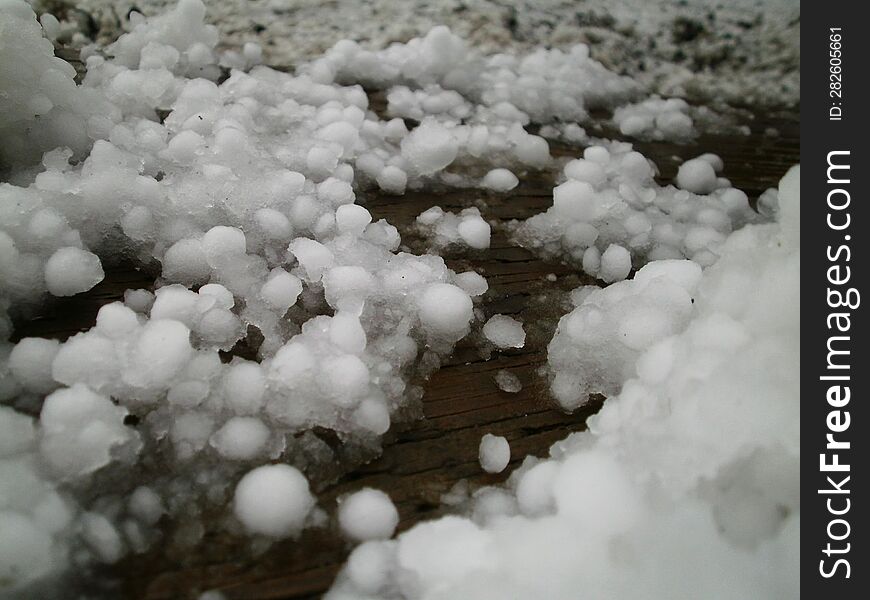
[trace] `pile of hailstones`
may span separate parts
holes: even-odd
[[[77,86],[73,67],[54,56],[50,36],[58,20],[43,15],[42,27],[23,0],[0,2],[0,164],[6,183],[0,183],[0,340],[12,337],[12,315],[22,319],[47,296],[69,296],[89,290],[106,276],[100,257],[121,256],[162,267],[155,292],[134,288],[98,311],[96,326],[63,342],[35,337],[0,345],[0,586],[21,586],[75,564],[112,563],[155,542],[157,522],[166,514],[195,521],[205,503],[232,506],[227,528],[272,538],[291,536],[322,519],[303,473],[289,465],[256,466],[307,454],[327,463],[333,456],[309,431],[316,426],[334,431],[343,439],[376,443],[398,413],[421,394],[411,379],[427,375],[468,331],[476,317],[473,300],[487,291],[486,281],[475,272],[454,273],[438,255],[401,253],[399,232],[355,202],[357,190],[376,188],[395,194],[433,184],[508,190],[518,183],[513,171],[553,166],[547,142],[523,128],[533,120],[584,122],[591,107],[626,104],[642,97],[637,85],[589,58],[587,47],[538,51],[524,57],[478,55],[445,28],[374,53],[346,40],[293,75],[258,66],[260,49],[248,44],[241,53],[217,53],[217,29],[204,24],[205,7],[197,0],[183,0],[169,13],[149,20],[132,12],[129,31],[107,48],[83,47],[87,75]],[[659,258],[686,257],[706,266],[731,229],[756,218],[744,195],[716,174],[722,163],[709,155],[681,167],[678,188],[655,185],[653,164],[624,144],[604,140],[564,167],[565,181],[554,190],[554,208],[516,227],[516,240],[542,254],[574,262],[606,283],[626,278],[632,265]],[[373,493],[345,505],[344,529],[357,539],[392,533],[395,511],[384,496]],[[158,453],[178,467],[139,487],[129,479],[82,504],[88,485],[131,471],[144,456]],[[428,216],[445,221],[448,241],[487,247],[490,228],[477,212],[457,218],[442,212]],[[616,367],[604,375],[577,350],[552,357],[554,371],[593,369],[605,390],[623,376]],[[368,110],[368,98],[358,83],[390,89],[387,120]],[[257,361],[221,356],[258,331]],[[553,389],[562,404],[571,409],[582,401],[565,380],[556,376]],[[658,120],[684,136],[691,123],[672,116]],[[375,511],[374,533],[359,532],[359,515]],[[665,322],[676,319],[664,293],[655,297]],[[681,105],[651,103],[644,110],[679,110]],[[618,352],[638,352],[649,336]],[[421,120],[410,132],[402,116]],[[575,345],[596,342],[580,333]]]

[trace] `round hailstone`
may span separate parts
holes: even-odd
[[[488,172],[484,177],[482,181],[483,188],[484,187],[497,192],[506,192],[515,188],[518,184],[518,179],[510,170],[502,168],[496,168]]]
[[[233,460],[250,460],[262,454],[271,434],[270,429],[259,419],[255,417],[233,417],[211,437],[210,443],[222,457]]]
[[[323,359],[320,365],[321,379],[320,384],[322,389],[333,402],[340,406],[352,406],[358,403],[369,389],[369,370],[365,363],[357,356],[350,354],[346,354]]]
[[[462,240],[470,247],[476,249],[486,249],[490,247],[491,226],[482,218],[476,215],[462,219],[458,226],[457,230]]]
[[[601,256],[599,277],[607,283],[624,280],[630,272],[631,268],[631,256],[629,251],[623,247],[612,243],[604,252]]]
[[[176,242],[165,251],[162,261],[163,265],[162,276],[169,281],[177,282],[200,283],[209,279],[211,272],[211,268],[206,259],[200,240],[194,239],[183,239]]]
[[[424,327],[429,331],[437,335],[448,335],[452,337],[464,335],[473,316],[473,304],[471,299],[465,291],[455,285],[444,283],[436,283],[428,285],[419,300],[418,308],[420,317]]]
[[[540,136],[532,135],[527,135],[517,142],[515,149],[515,153],[518,159],[526,165],[540,167],[546,166],[551,159],[549,151],[549,146],[546,140]]]
[[[44,268],[45,281],[49,292],[56,296],[71,296],[91,289],[105,277],[99,258],[91,252],[75,247],[65,247],[57,250],[47,261]]]
[[[311,175],[319,179],[324,178],[331,174],[336,168],[339,161],[339,157],[332,149],[321,146],[314,146],[308,152],[306,156],[306,166]]]
[[[15,346],[9,355],[8,362],[9,369],[17,381],[30,391],[45,394],[55,389],[58,385],[52,376],[52,363],[60,348],[60,343],[56,340],[51,340],[40,338],[23,338]]]
[[[230,365],[226,372],[223,384],[224,397],[226,406],[239,415],[249,415],[256,414],[261,409],[265,392],[265,377],[261,367],[258,363],[246,361],[239,361]]]
[[[234,514],[249,533],[281,538],[298,534],[304,526],[305,521],[315,504],[315,500],[310,491],[308,482],[303,474],[294,467],[282,464],[260,466],[247,473],[237,485],[234,496]]]
[[[685,162],[679,167],[676,179],[676,183],[679,188],[698,194],[707,194],[716,189],[717,183],[717,178],[715,170],[710,160],[702,158],[695,158]]]
[[[485,434],[481,440],[479,448],[479,460],[482,468],[489,473],[499,473],[505,469],[510,460],[510,447],[508,442],[505,437],[489,434]]]
[[[483,295],[488,289],[488,285],[485,278],[479,274],[473,271],[469,271],[455,275],[455,280],[458,286],[462,288],[465,292],[474,297]]]
[[[102,514],[91,512],[86,512],[81,516],[82,538],[98,560],[106,564],[113,564],[122,558],[126,550],[123,542],[118,531],[108,518]]]
[[[553,189],[553,207],[556,214],[570,220],[587,222],[592,221],[599,217],[604,210],[601,200],[590,183],[569,179]]]
[[[490,318],[484,326],[483,331],[484,336],[491,342],[500,348],[519,348],[523,347],[525,340],[525,333],[523,329],[522,323],[506,315],[497,314]]]
[[[287,272],[279,266],[271,271],[267,280],[261,288],[260,293],[263,300],[271,307],[279,310],[283,313],[296,303],[297,299],[303,290],[303,285],[300,279],[296,276]]]
[[[395,166],[388,165],[377,175],[376,180],[380,188],[385,192],[399,195],[404,194],[407,184],[407,174],[401,169]]]
[[[458,143],[449,130],[434,121],[424,121],[401,141],[401,155],[409,162],[420,175],[428,175],[436,172],[448,166],[456,158],[458,151]]]
[[[136,312],[143,314],[149,312],[155,300],[155,295],[150,291],[143,289],[129,289],[124,292],[124,304]]]
[[[348,204],[337,207],[335,215],[336,225],[340,233],[345,233],[349,232],[355,235],[361,235],[365,229],[372,221],[372,217],[369,211],[360,205],[354,204]]]
[[[601,164],[582,158],[571,160],[566,164],[564,168],[565,175],[570,178],[579,181],[585,182],[596,188],[605,182],[606,176],[604,169]]]
[[[220,264],[231,257],[243,255],[246,253],[246,238],[244,232],[240,229],[234,227],[222,226],[214,226],[201,237],[201,246],[208,263],[213,266]]]
[[[365,488],[340,500],[338,515],[339,525],[343,533],[352,540],[359,542],[380,539],[389,539],[393,535],[399,519],[397,510],[388,495],[382,491],[371,488]]]
[[[181,322],[169,319],[154,319],[145,325],[134,347],[133,354],[135,364],[139,367],[130,375],[138,385],[153,386],[165,385],[183,369],[192,356],[194,351],[190,344],[190,330]]]
[[[394,546],[388,541],[370,541],[359,545],[350,554],[344,571],[349,579],[357,589],[367,594],[376,595],[386,583],[396,559]]]
[[[330,320],[329,331],[329,338],[332,343],[345,352],[352,354],[359,354],[366,348],[367,342],[367,337],[358,317],[353,314],[345,312],[339,312]]]
[[[163,501],[159,494],[147,486],[140,486],[133,491],[128,501],[129,512],[135,517],[147,525],[153,526],[158,522],[165,512]]]

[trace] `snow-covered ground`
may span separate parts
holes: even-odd
[[[483,322],[479,304],[488,282],[476,272],[456,273],[437,253],[451,245],[486,250],[492,229],[475,206],[456,214],[432,207],[416,219],[432,250],[419,256],[402,250],[399,231],[364,208],[363,195],[450,186],[504,194],[533,169],[555,174],[552,208],[510,228],[515,242],[546,258],[565,261],[595,278],[599,285],[578,288],[549,345],[546,375],[554,401],[573,411],[595,391],[610,396],[588,430],[554,445],[548,460],[526,459],[505,486],[479,489],[461,514],[425,522],[396,537],[397,509],[381,490],[364,489],[341,499],[336,518],[342,534],[357,545],[329,596],[339,598],[645,597],[792,598],[797,594],[799,403],[793,373],[799,366],[799,168],[792,169],[759,210],[723,176],[720,157],[709,153],[683,163],[673,185],[655,181],[656,166],[624,140],[593,139],[582,130],[598,110],[611,113],[623,135],[681,141],[698,133],[685,104],[655,94],[782,104],[797,101],[798,7],[793,3],[652,5],[640,3],[507,7],[486,2],[348,4],[340,16],[318,5],[287,2],[213,3],[185,0],[150,20],[118,3],[81,2],[100,23],[97,45],[86,44],[74,10],[38,20],[24,0],[0,1],[0,491],[0,595],[36,593],[68,569],[118,561],[160,543],[157,521],[167,518],[186,522],[191,549],[201,540],[206,512],[230,535],[251,538],[257,548],[329,523],[331,511],[312,494],[308,471],[334,457],[312,428],[331,430],[340,442],[370,449],[423,392],[415,383],[432,371],[474,327],[481,327],[486,352],[524,346],[524,324],[502,314]],[[135,289],[100,309],[95,326],[64,341],[13,337],[12,322],[48,298],[84,293],[105,278],[104,264],[118,254],[161,267],[154,291]],[[547,140],[526,129],[532,123],[572,133],[586,148],[568,162],[552,158]],[[482,470],[503,471],[513,452],[504,438],[486,435],[479,446]],[[87,74],[81,86],[46,36],[81,46]],[[387,117],[372,112],[364,86],[387,89]],[[156,462],[166,467],[155,480],[137,481],[137,465]],[[255,360],[227,356],[240,341],[254,348]],[[291,74],[258,65],[265,61],[297,67]],[[500,388],[517,391],[517,382],[499,373]],[[137,6],[149,15],[164,7],[151,3]]]
[[[221,44],[234,48],[252,40],[260,43],[270,64],[293,66],[318,56],[342,39],[354,39],[371,49],[421,36],[437,25],[446,25],[476,47],[488,52],[524,52],[539,46],[566,48],[579,42],[592,44],[594,57],[616,72],[630,75],[651,90],[667,96],[685,96],[694,100],[711,101],[726,100],[744,105],[795,104],[799,99],[799,60],[800,12],[798,0],[689,0],[683,1],[613,0],[523,0],[515,2],[492,0],[335,0],[329,3],[318,0],[211,0],[208,20],[221,30]],[[75,4],[93,17],[103,39],[112,39],[124,24],[131,6],[149,15],[158,13],[174,3],[170,0],[81,0]]]

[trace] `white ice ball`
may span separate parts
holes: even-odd
[[[382,491],[370,488],[365,488],[340,500],[338,515],[339,524],[342,531],[349,539],[356,541],[365,541],[379,539],[388,539],[393,535],[399,519],[397,510],[388,495]]]
[[[498,473],[504,470],[507,466],[510,460],[510,447],[506,438],[487,433],[483,436],[480,442],[479,451],[479,460],[482,468],[489,473]]]
[[[425,329],[437,335],[446,335],[455,339],[464,335],[473,316],[473,304],[471,299],[465,291],[455,285],[444,283],[435,283],[427,286],[420,298],[418,307],[421,320]]]
[[[94,254],[80,248],[70,246],[58,249],[47,261],[44,268],[44,273],[46,285],[50,293],[56,296],[71,296],[91,289],[105,277],[99,258]]]
[[[234,514],[249,533],[281,538],[296,535],[301,531],[309,514],[314,507],[315,500],[310,491],[308,481],[302,473],[294,467],[282,464],[260,466],[252,470],[242,477],[236,488],[234,496]]]

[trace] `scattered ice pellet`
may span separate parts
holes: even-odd
[[[474,207],[464,209],[458,214],[445,211],[437,206],[426,210],[417,217],[416,222],[418,229],[425,235],[430,238],[430,243],[433,249],[443,249],[453,245],[458,245],[480,250],[489,248],[491,239],[491,227],[487,221],[483,219],[479,210]]]
[[[498,348],[522,348],[525,342],[525,333],[522,323],[506,315],[497,314],[493,316],[487,321],[483,327],[483,335]]]
[[[505,469],[510,461],[510,447],[506,438],[487,433],[481,439],[479,449],[479,460],[482,468],[488,473],[499,473]]]
[[[494,377],[495,383],[500,390],[509,393],[519,393],[522,389],[522,384],[520,380],[516,375],[505,369],[500,369]]]
[[[485,278],[479,274],[473,271],[468,271],[463,273],[457,274],[456,279],[456,284],[473,297],[482,296],[488,289],[488,284]]]
[[[687,141],[697,135],[692,118],[689,114],[689,105],[685,100],[678,98],[662,99],[656,95],[639,103],[621,106],[615,110],[613,120],[622,134],[641,139],[647,139],[677,141]]]
[[[517,177],[512,172],[507,169],[502,168],[498,168],[489,171],[484,177],[482,181],[482,186],[496,192],[506,192],[512,190],[518,185],[519,181]]]

